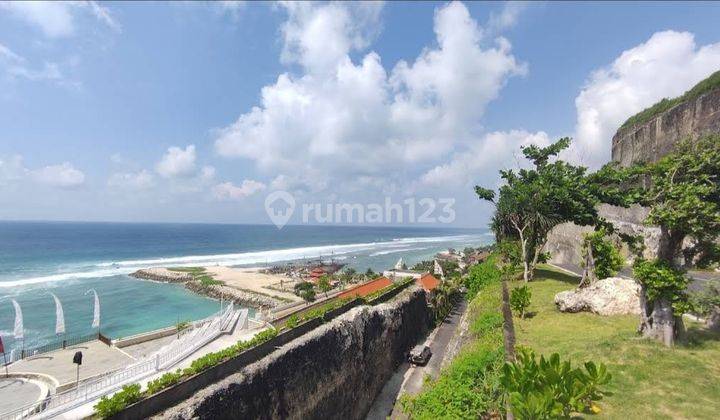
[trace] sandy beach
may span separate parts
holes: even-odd
[[[222,266],[208,266],[204,268],[208,274],[212,275],[215,280],[223,281],[227,287],[250,292],[282,298],[288,301],[295,302],[301,299],[292,292],[296,280],[286,276],[277,274],[268,274],[260,272],[262,268],[237,268]]]

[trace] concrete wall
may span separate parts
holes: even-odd
[[[392,301],[374,307],[364,306],[355,308],[334,320],[283,346],[273,353],[235,374],[196,393],[193,397],[161,414],[162,418],[249,419],[299,419],[322,418],[363,419],[374,399],[397,366],[404,360],[407,352],[430,327],[430,314],[426,304],[424,290],[413,287]]]
[[[646,208],[636,205],[629,208],[624,208],[603,204],[598,207],[599,214],[613,224],[617,230],[623,233],[642,236],[645,244],[644,258],[655,258],[660,234],[659,228],[644,225],[644,221],[650,211]],[[549,233],[546,249],[551,255],[550,262],[556,264],[572,264],[578,266],[582,258],[581,250],[583,235],[592,231],[592,227],[576,225],[572,223],[564,223],[557,226]],[[622,249],[624,256],[628,257],[630,252],[626,249]]]
[[[623,166],[629,166],[642,161],[653,162],[670,152],[678,141],[689,137],[695,139],[706,133],[720,133],[720,88],[702,95],[693,101],[682,103],[650,120],[644,124],[618,130],[612,140],[612,160],[619,162]]]

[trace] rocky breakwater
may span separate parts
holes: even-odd
[[[263,310],[272,309],[278,306],[282,303],[276,299],[258,294],[244,291],[222,285],[206,285],[199,281],[192,281],[185,284],[186,288],[198,294],[217,299],[223,299],[245,307],[251,307]]]
[[[289,343],[257,362],[247,366],[237,373],[196,393],[193,397],[159,415],[158,418],[179,419],[193,418],[210,419],[305,419],[328,418],[363,419],[375,398],[396,368],[405,358],[408,351],[427,331],[431,323],[423,289],[414,286],[389,302],[375,307],[364,306],[356,308],[328,323]]]
[[[163,268],[149,268],[137,270],[129,275],[136,278],[137,278],[162,282],[167,282],[182,283],[190,281],[194,279],[190,273],[173,271]]]

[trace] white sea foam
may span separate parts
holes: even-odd
[[[412,251],[429,249],[429,247],[407,247],[405,248],[399,248],[387,250],[379,251],[369,254],[370,257],[386,255],[395,253]]]
[[[422,237],[412,238],[396,238],[390,241],[352,244],[313,246],[238,253],[207,255],[195,255],[187,256],[100,262],[90,266],[84,271],[67,272],[16,280],[0,281],[0,288],[7,288],[70,280],[108,277],[116,275],[125,275],[142,268],[202,265],[222,265],[227,266],[261,264],[312,258],[336,256],[343,258],[343,254],[348,254],[367,251],[376,251],[369,255],[374,256],[426,248],[414,248],[409,245],[415,244],[451,242],[470,240],[474,237],[480,238],[480,235],[459,235],[455,236]]]

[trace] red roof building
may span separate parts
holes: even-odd
[[[354,287],[342,293],[338,297],[341,299],[351,297],[363,297],[375,292],[386,287],[391,285],[392,281],[385,277],[380,277],[376,279],[360,285]]]
[[[436,288],[440,285],[440,281],[431,274],[427,273],[421,276],[420,278],[416,280],[417,284],[423,288],[426,292],[430,292]]]

